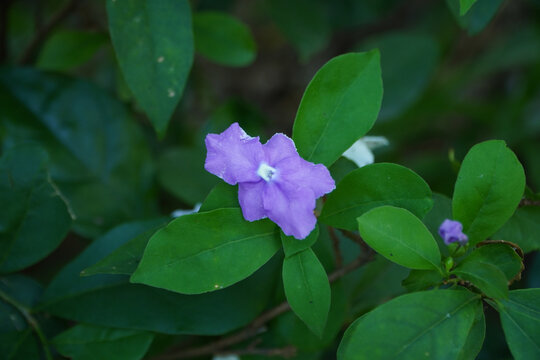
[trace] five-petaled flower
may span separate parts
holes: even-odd
[[[466,244],[468,241],[468,237],[463,232],[463,226],[459,221],[455,221],[447,219],[439,226],[439,234],[443,239],[445,244],[448,245],[452,243],[456,242],[462,245]]]
[[[207,151],[205,169],[232,185],[239,184],[238,197],[244,218],[249,221],[259,220],[267,217],[281,227],[285,234],[300,239],[305,238],[314,229],[316,222],[314,211],[317,199],[335,188],[335,183],[326,167],[321,164],[314,164],[303,159],[299,155],[292,139],[278,132],[265,145],[261,144],[258,137],[251,137],[244,132],[236,122],[221,134],[208,134],[205,140]]]

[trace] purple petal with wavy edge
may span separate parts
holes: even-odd
[[[266,212],[264,208],[263,201],[263,196],[265,184],[265,181],[261,179],[261,181],[254,183],[247,182],[239,184],[238,198],[242,211],[243,215],[246,220],[251,221],[259,220],[263,218],[267,217]]]
[[[289,157],[282,160],[275,165],[275,166],[279,173],[279,177],[277,181],[290,183],[292,185],[311,188],[316,198],[318,198],[330,192],[335,189],[335,183],[328,170],[323,164],[314,164],[305,160],[298,156],[296,157]]]
[[[457,242],[461,244],[465,244],[468,240],[468,237],[462,232],[463,228],[462,224],[458,221],[455,221],[447,219],[442,222],[439,228],[439,234],[443,239],[445,244],[448,245],[452,243]]]
[[[315,197],[312,191],[308,188],[296,188],[283,184],[279,184],[274,182],[270,182],[265,184],[263,196],[263,203],[268,217],[279,226],[286,235],[293,236],[297,239],[303,239],[307,237],[314,228],[317,220],[314,214],[315,204]]]
[[[258,166],[264,158],[264,154],[263,149],[258,137],[253,138],[247,135],[240,127],[237,123],[233,123],[230,127],[220,134],[207,134],[205,141],[207,149],[207,155],[205,163],[205,169],[211,173],[221,178],[226,182],[232,185],[242,182],[257,182],[260,178],[257,174]]]
[[[290,157],[300,157],[298,153],[294,143],[292,139],[285,135],[281,133],[277,133],[263,145],[263,149],[265,154],[266,162],[271,166],[273,166],[283,159]]]

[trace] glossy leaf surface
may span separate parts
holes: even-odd
[[[107,9],[110,34],[120,67],[128,85],[140,105],[149,117],[157,132],[160,136],[164,135],[170,118],[183,92],[193,60],[194,49],[190,7],[187,0],[131,0],[123,1],[107,0]]]
[[[356,230],[357,224],[356,218],[375,207],[386,205],[405,208],[421,218],[429,211],[432,205],[432,194],[430,188],[423,179],[411,170],[396,164],[380,163],[366,166],[351,172],[338,184],[336,189],[328,195],[320,217],[321,221],[332,226],[352,231]]]
[[[354,142],[367,133],[374,123],[380,109],[382,98],[382,85],[379,52],[374,50],[369,52],[344,54],[334,58],[324,65],[315,75],[307,87],[300,104],[293,127],[293,139],[301,156],[310,162],[319,163],[329,166],[339,158]]]
[[[398,264],[412,269],[423,270],[440,269],[440,254],[436,243],[432,236],[420,220],[407,210],[389,206],[383,206],[374,209],[366,213],[358,218],[359,230],[360,234],[366,243],[376,251],[388,259]]]

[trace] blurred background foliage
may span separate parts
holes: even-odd
[[[109,230],[121,224],[131,230],[114,244],[116,248],[176,209],[188,209],[203,201],[218,179],[204,171],[204,135],[221,131],[233,122],[239,122],[248,134],[266,139],[277,131],[289,134],[304,89],[317,70],[332,57],[348,52],[380,48],[384,90],[383,106],[371,135],[387,136],[391,145],[376,150],[376,162],[393,162],[407,166],[422,176],[435,192],[451,196],[459,162],[470,147],[484,139],[504,139],[525,167],[529,189],[540,190],[540,0],[479,0],[465,16],[459,17],[458,0],[338,0],[191,0],[196,55],[185,89],[164,137],[159,139],[146,115],[137,104],[122,75],[110,40],[104,1],[4,0],[0,5],[0,143],[5,158],[0,168],[32,163],[20,173],[21,179],[31,179],[11,196],[30,197],[29,186],[56,186],[68,205],[45,203],[27,227],[39,231],[39,223],[57,222],[57,232],[68,235],[59,247],[51,233],[49,256],[24,271],[24,275],[11,275],[0,285],[8,295],[13,282],[26,290],[17,292],[18,301],[31,308],[54,275],[94,239],[98,239],[82,254],[92,261],[79,258],[79,272],[115,249],[101,250],[95,244],[110,236]],[[343,323],[406,290],[400,285],[408,271],[381,258],[333,286],[333,303],[325,343],[310,337],[302,323],[290,313],[275,320],[265,338],[275,345],[294,343],[309,357],[319,356],[322,348],[335,355],[332,341]],[[91,316],[91,299],[80,295],[105,284],[119,288],[101,300],[106,304],[128,287],[131,295],[159,301],[145,287],[132,285],[109,274],[105,283],[80,285],[78,280],[56,277],[43,296],[54,304],[46,310],[63,318],[103,325],[173,334],[190,333],[185,329],[170,328],[164,314],[149,325],[143,313],[130,322],[118,321],[109,312]],[[240,316],[232,323],[225,315],[217,333],[206,329],[204,320],[196,326],[195,334],[218,334],[246,323],[268,304],[271,292],[263,292],[247,310],[225,302],[224,308]],[[481,359],[506,358],[510,356],[498,327],[490,326],[498,317],[488,316],[488,333]],[[540,256],[531,253],[522,285],[540,286]],[[328,271],[334,267],[327,233],[323,230],[315,250]],[[18,341],[31,356],[37,351],[25,325],[15,326]],[[150,350],[152,354],[183,338],[158,335]],[[50,337],[67,325],[56,318],[45,318],[43,328]],[[6,263],[1,255],[0,271],[8,273],[35,263],[33,258],[19,264]],[[348,239],[342,240],[343,253],[353,259],[358,251]],[[82,288],[73,305],[66,301],[76,283]],[[352,165],[342,158],[331,171],[336,174]],[[119,338],[138,336],[149,344],[147,333],[117,333]],[[237,286],[250,287],[244,282],[211,298],[233,296]],[[205,303],[197,300],[190,307],[204,312]],[[2,219],[1,230],[9,229],[12,219]],[[16,335],[3,328],[3,340]],[[143,309],[134,305],[128,310],[136,314]],[[538,224],[527,224],[538,233]],[[93,334],[91,327],[81,333]],[[276,294],[274,303],[284,296]]]

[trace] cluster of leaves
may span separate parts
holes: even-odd
[[[214,62],[232,72],[254,63],[258,47],[248,26],[224,10],[231,2],[172,0],[107,0],[105,4],[78,3],[79,9],[107,13],[109,40],[105,32],[58,29],[47,35],[58,23],[43,27],[22,53],[20,48],[32,17],[21,0],[5,5],[9,38],[3,60],[33,63],[33,67],[7,67],[0,69],[0,202],[3,208],[0,218],[0,357],[8,359],[51,359],[62,356],[78,359],[194,358],[226,352],[254,358],[277,355],[317,360],[327,350],[342,360],[407,358],[466,359],[490,355],[490,320],[497,311],[508,346],[515,359],[540,358],[540,297],[539,268],[540,196],[526,186],[524,167],[503,140],[488,140],[471,147],[461,163],[450,157],[457,179],[441,170],[440,157],[420,164],[394,152],[400,152],[412,138],[425,136],[427,118],[448,115],[456,106],[472,117],[492,116],[495,110],[486,105],[474,107],[453,95],[475,79],[540,60],[539,36],[534,28],[497,45],[471,66],[448,68],[434,79],[446,43],[421,27],[377,33],[327,56],[305,90],[292,125],[292,137],[302,158],[329,167],[338,187],[317,205],[317,228],[303,241],[285,236],[271,220],[244,221],[237,198],[237,189],[204,172],[203,135],[220,131],[236,120],[252,135],[261,134],[267,121],[253,105],[234,99],[217,105],[199,77],[212,77]],[[389,9],[400,9],[406,3],[395,0],[375,1],[271,0],[256,5],[298,53],[303,65],[330,46],[333,33],[382,22]],[[470,35],[479,33],[492,20],[503,0],[447,0],[448,7],[436,5],[438,17],[454,21]],[[536,117],[511,128],[497,125],[493,131],[523,155],[529,185],[540,185],[538,163],[531,161],[540,150],[535,138],[540,132]],[[383,157],[408,164],[416,170],[385,161],[359,168],[340,155],[371,129],[390,137],[393,146]],[[531,84],[518,77],[522,92],[491,106],[508,113],[537,110],[537,72],[531,69]],[[436,233],[444,219],[460,220],[470,243],[446,246]],[[178,207],[187,208],[201,202],[198,212],[173,219],[163,215]],[[201,126],[201,117],[191,103],[208,104],[201,107],[212,115]],[[74,0],[52,17],[55,22],[75,9]],[[477,136],[456,140],[457,149],[468,149]],[[514,46],[510,56],[498,57],[508,44]],[[452,199],[430,189],[444,191],[453,186]],[[54,0],[39,11],[57,10]],[[88,70],[94,83],[81,79]],[[426,21],[423,27],[442,27]]]

